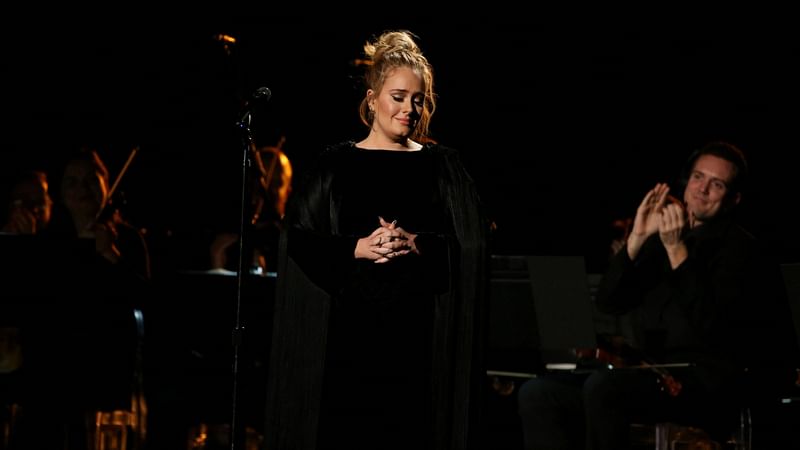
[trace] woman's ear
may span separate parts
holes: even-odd
[[[368,109],[371,111],[374,111],[374,92],[372,89],[368,89],[366,94],[367,98]]]

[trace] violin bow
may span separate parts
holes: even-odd
[[[139,150],[139,146],[135,146],[132,150],[129,156],[108,192],[108,197],[111,198],[117,187],[120,181],[130,165],[133,159],[136,155]]]
[[[109,200],[106,204],[97,214],[94,221],[100,220],[99,219],[107,209],[111,199],[120,182],[120,181],[128,169],[133,159],[136,155],[140,148],[139,146],[135,146],[132,150],[127,159],[125,163],[117,176],[108,192],[107,197]]]

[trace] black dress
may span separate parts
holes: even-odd
[[[387,264],[377,264],[369,260],[357,260],[340,293],[333,298],[328,338],[319,443],[323,448],[352,444],[354,433],[375,448],[404,443],[404,448],[419,448],[429,416],[430,380],[430,345],[436,280],[444,277],[426,269],[425,260],[441,261],[443,256],[438,245],[424,249],[425,258],[412,254]],[[378,216],[398,221],[398,225],[411,231],[442,235],[453,233],[446,223],[438,193],[431,154],[427,152],[409,152],[361,150],[348,155],[340,176],[334,181],[333,188],[341,197],[340,224],[342,234],[367,237],[379,224]],[[377,177],[374,188],[363,188],[364,174],[389,173],[400,167],[413,167],[414,177],[401,177],[408,182],[395,182],[383,177]]]
[[[486,223],[480,214],[477,194],[453,150],[431,144],[416,152],[360,150],[350,142],[329,149],[320,159],[320,164],[293,192],[283,237],[278,279],[266,425],[267,445],[274,449],[369,448],[408,448],[423,449],[466,448],[470,421],[476,418],[482,369],[480,352],[483,314]],[[410,254],[385,264],[353,258],[357,239],[368,235],[379,226],[379,216],[415,234],[420,255]]]

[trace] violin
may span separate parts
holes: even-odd
[[[667,392],[670,396],[675,397],[679,395],[682,389],[682,384],[663,367],[653,365],[645,361],[641,361],[639,367],[650,370],[659,375],[659,382],[662,383],[661,389]]]
[[[603,347],[575,349],[575,353],[580,359],[597,361],[615,368],[643,369],[651,371],[659,376],[659,381],[662,390],[672,397],[677,397],[683,388],[681,382],[671,375],[663,364],[655,364],[640,356],[633,358],[631,355],[639,352],[626,345],[620,340],[612,339],[610,345],[613,351]],[[677,366],[685,366],[683,363]]]

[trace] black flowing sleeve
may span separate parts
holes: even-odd
[[[286,216],[287,242],[288,255],[314,284],[331,294],[336,293],[341,287],[343,280],[347,279],[346,275],[352,271],[355,263],[354,252],[358,237],[339,235],[335,229],[335,221],[336,208],[332,203],[331,185],[336,166],[336,150],[330,149],[321,155],[317,163],[309,172],[292,195]]]
[[[437,300],[435,319],[434,354],[436,425],[439,435],[436,448],[470,448],[480,441],[480,421],[485,400],[483,393],[485,375],[484,356],[486,334],[486,304],[488,289],[488,222],[474,182],[461,162],[457,151],[437,145],[431,148],[440,155],[440,190],[446,200],[456,236],[447,243],[449,266],[449,291]]]

